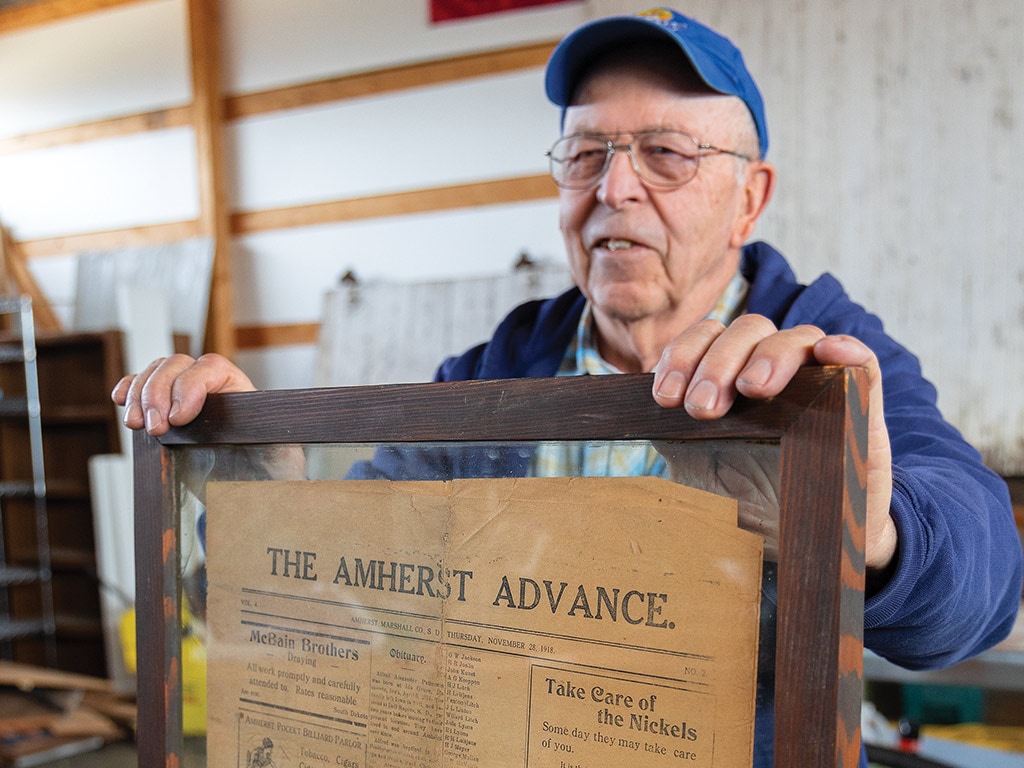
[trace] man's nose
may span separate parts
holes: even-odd
[[[633,164],[633,157],[627,147],[617,148],[610,157],[608,167],[599,184],[597,193],[598,199],[601,203],[614,209],[618,208],[628,201],[642,198],[645,193],[645,188]]]

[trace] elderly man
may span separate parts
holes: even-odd
[[[738,395],[766,399],[780,393],[800,366],[817,363],[862,366],[868,371],[871,401],[868,468],[866,646],[911,668],[949,664],[987,648],[1009,633],[1021,595],[1021,556],[1005,484],[982,466],[979,456],[937,412],[933,387],[923,379],[916,358],[884,334],[880,320],[850,301],[834,278],[825,275],[807,287],[799,284],[781,255],[763,243],[746,244],[775,187],[775,170],[765,159],[768,137],[762,98],[737,49],[719,34],[672,10],[656,9],[636,15],[599,19],[573,32],[556,49],[546,71],[547,96],[563,110],[563,134],[549,152],[553,177],[560,188],[560,223],[576,288],[559,297],[515,308],[486,343],[441,364],[438,380],[643,372],[655,371],[653,396],[663,407],[683,407],[696,419],[714,419],[726,413]],[[223,358],[209,354],[196,361],[181,355],[155,362],[139,375],[121,380],[113,392],[115,402],[126,405],[125,424],[158,435],[195,417],[209,393],[252,390],[250,379]],[[760,716],[754,765],[771,765],[770,722]],[[550,456],[535,459],[525,473],[546,474],[539,461],[562,461]],[[651,460],[641,455],[636,472],[658,473]],[[387,473],[387,456],[371,472]]]

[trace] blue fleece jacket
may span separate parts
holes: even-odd
[[[1021,596],[1022,556],[1005,482],[983,465],[980,455],[940,416],[935,388],[923,377],[917,358],[885,333],[881,320],[852,301],[837,280],[827,273],[806,286],[799,283],[785,259],[767,244],[758,242],[744,247],[742,269],[750,284],[746,311],[767,316],[781,329],[810,323],[830,334],[852,334],[876,353],[882,370],[885,418],[892,446],[894,483],[891,510],[899,535],[898,565],[889,583],[865,601],[865,646],[901,666],[918,669],[947,666],[985,650],[1005,637],[1012,627]],[[552,299],[526,303],[513,310],[500,324],[489,341],[443,362],[434,378],[439,381],[554,376],[578,323],[586,300],[576,288]],[[356,474],[366,477],[409,477],[446,479],[461,476],[513,476],[525,474],[530,456],[514,450],[488,457],[484,468],[478,451],[439,455],[382,449],[370,464],[362,466]],[[770,722],[759,722],[757,766],[770,766]]]

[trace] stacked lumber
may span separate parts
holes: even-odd
[[[134,703],[117,695],[110,680],[0,660],[0,766],[12,768],[26,768],[98,749],[107,743],[129,738],[135,729],[136,708]]]

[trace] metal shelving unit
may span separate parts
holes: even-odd
[[[0,362],[19,362],[23,364],[25,380],[24,393],[10,395],[0,390],[0,416],[7,423],[23,418],[27,427],[30,457],[30,476],[0,482],[0,656],[13,659],[15,641],[29,637],[42,638],[47,664],[56,665],[56,630],[43,456],[43,449],[35,335],[31,299],[25,296],[0,296],[0,313],[10,330],[6,341],[0,342]],[[33,558],[12,558],[7,538],[13,527],[34,528],[35,550]],[[14,609],[13,591],[33,589],[37,591],[32,602],[38,601],[38,609],[29,615]],[[32,515],[32,521],[12,519],[19,516]]]

